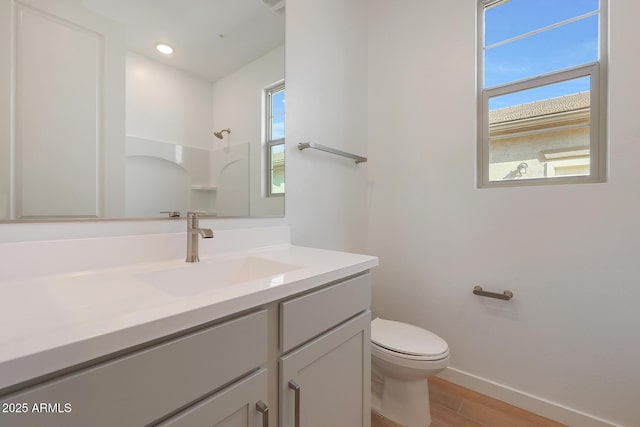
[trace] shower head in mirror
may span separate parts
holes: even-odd
[[[230,128],[226,128],[228,129],[223,129],[219,131],[213,133],[219,139],[223,139],[223,135],[225,131],[228,135],[229,134],[231,133]]]

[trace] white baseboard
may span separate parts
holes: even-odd
[[[454,368],[449,367],[436,376],[467,388],[553,420],[570,426],[581,427],[623,427],[614,423],[597,417],[547,400],[489,380],[468,373]]]

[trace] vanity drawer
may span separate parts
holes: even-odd
[[[256,404],[261,401],[266,405],[268,398],[268,375],[266,369],[262,369],[242,380],[237,382],[215,394],[206,398],[156,426],[157,427],[193,427],[250,426],[264,425],[256,422],[261,416],[256,408]]]
[[[371,300],[370,289],[370,274],[365,274],[331,286],[281,303],[280,308],[280,346],[282,351],[286,352],[322,333],[340,323],[369,308]]]
[[[267,361],[267,311],[262,310],[170,341],[51,381],[12,395],[3,399],[2,403],[26,404],[29,411],[25,414],[0,414],[0,425],[23,426],[43,425],[52,426],[107,426],[144,425],[160,418],[170,412],[186,405],[206,394],[253,370]],[[55,413],[34,413],[32,407],[41,403],[57,405]]]

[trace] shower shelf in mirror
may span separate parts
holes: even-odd
[[[199,185],[192,185],[190,186],[191,190],[200,191],[210,191],[214,192],[217,191],[217,186]]]

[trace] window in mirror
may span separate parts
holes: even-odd
[[[285,154],[284,150],[285,134],[285,86],[283,82],[266,89],[266,129],[265,133],[266,137],[267,177],[267,196],[279,196],[284,195],[285,191],[284,173],[285,171]]]
[[[480,51],[478,73],[479,90],[478,165],[478,187],[489,187],[511,185],[584,182],[600,182],[605,180],[606,64],[606,20],[607,0],[542,0],[535,2],[524,0],[479,0]]]

